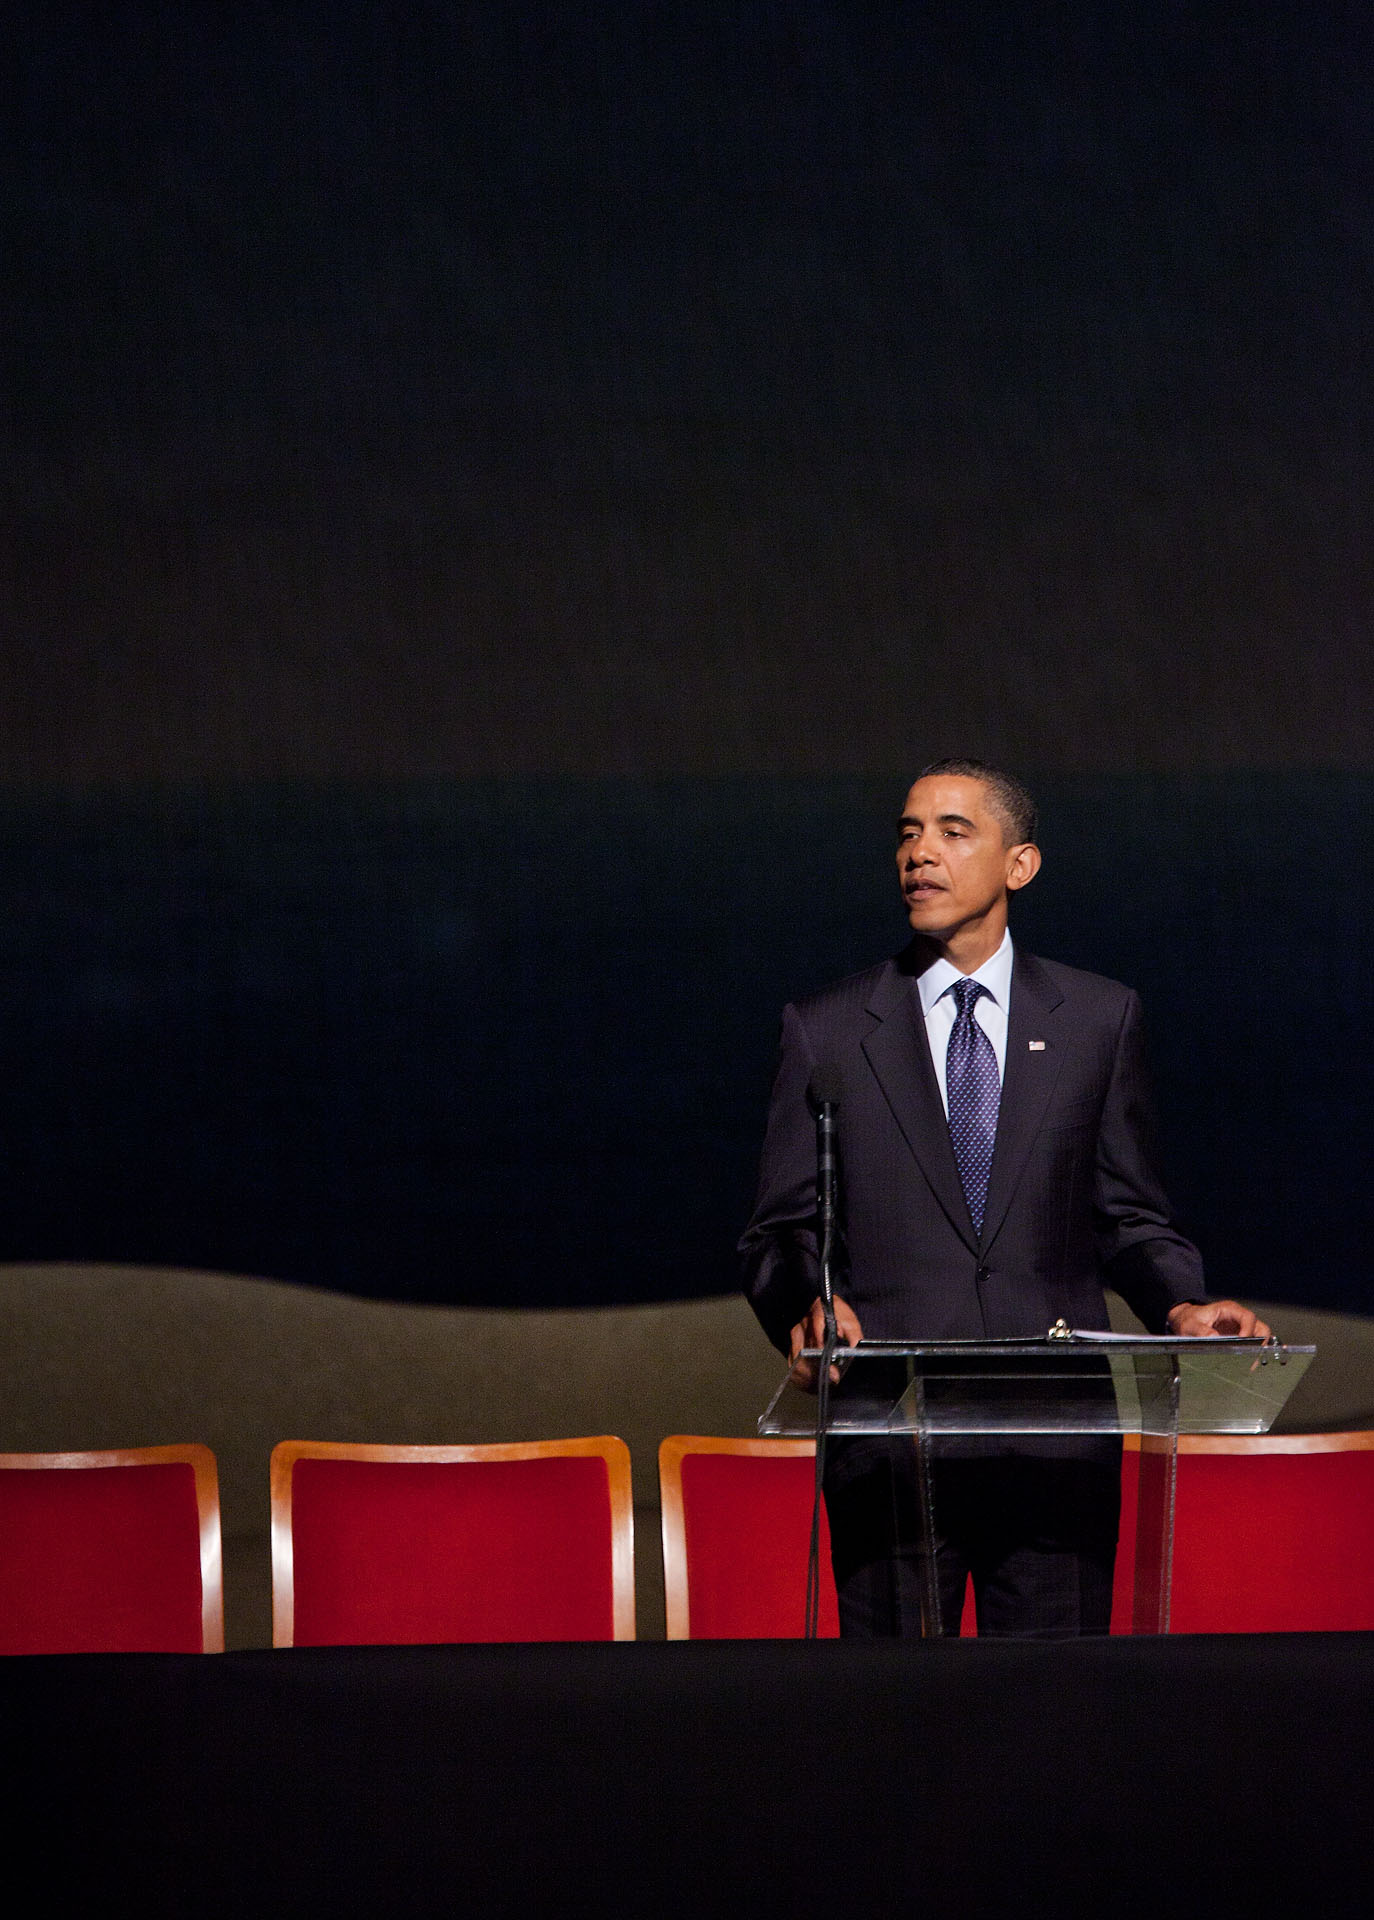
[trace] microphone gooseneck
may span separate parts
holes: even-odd
[[[819,1237],[820,1293],[827,1335],[833,1342],[835,1338],[833,1271],[835,1230],[838,1198],[838,1145],[837,1112],[840,1102],[841,1076],[833,1064],[824,1063],[815,1069],[810,1086],[810,1099],[816,1117],[817,1139],[817,1209]]]

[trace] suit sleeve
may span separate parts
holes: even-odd
[[[784,1009],[778,1063],[771,1094],[756,1205],[740,1244],[744,1290],[770,1340],[785,1354],[791,1330],[820,1291],[816,1203],[815,1129],[806,1094],[816,1062],[802,1021],[793,1005]]]
[[[1094,1179],[1094,1228],[1104,1281],[1119,1292],[1150,1331],[1165,1332],[1167,1312],[1175,1305],[1207,1298],[1198,1249],[1176,1229],[1156,1164],[1153,1117],[1139,997],[1130,992],[1118,1032],[1112,1070],[1100,1125]]]

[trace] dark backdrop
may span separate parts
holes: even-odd
[[[1370,18],[1335,4],[694,4],[364,5],[40,8],[14,29],[3,120],[5,433],[0,743],[3,1253],[211,1264],[414,1297],[519,1301],[632,1299],[723,1288],[748,1198],[779,1003],[898,944],[889,822],[914,765],[942,751],[1008,758],[1042,790],[1048,862],[1018,926],[1028,944],[1140,985],[1151,1015],[1174,1187],[1222,1285],[1369,1308],[1371,681]]]

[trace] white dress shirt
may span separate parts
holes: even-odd
[[[1013,948],[1009,929],[995,954],[968,977],[943,958],[938,959],[917,979],[928,1041],[942,1102],[948,1117],[948,1098],[946,1076],[948,1043],[957,1015],[957,1004],[950,990],[959,979],[969,977],[986,989],[975,1002],[974,1015],[993,1045],[1000,1078],[1005,1078],[1009,1004],[1013,965]]]

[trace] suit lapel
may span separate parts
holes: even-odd
[[[996,1140],[984,1216],[982,1250],[986,1253],[1001,1227],[1041,1125],[1062,1065],[1062,1044],[1056,1044],[1057,1013],[1064,997],[1045,969],[1031,956],[1016,950],[1009,1010],[1007,1049]]]
[[[883,974],[866,1008],[880,1023],[861,1045],[910,1150],[943,1210],[973,1253],[977,1245],[952,1150],[948,1126],[933,1067],[915,978],[906,964],[896,962]]]

